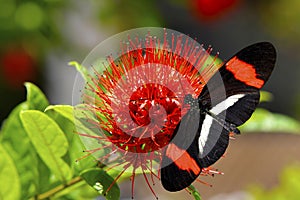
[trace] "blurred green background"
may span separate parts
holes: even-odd
[[[296,0],[155,0],[32,0],[0,0],[0,121],[4,120],[12,109],[25,98],[25,89],[22,83],[26,81],[34,82],[45,91],[52,104],[72,104],[72,89],[76,71],[66,64],[70,61],[75,60],[81,62],[93,47],[108,37],[121,31],[139,27],[156,26],[170,28],[189,35],[206,46],[213,45],[216,54],[219,50],[221,59],[226,59],[245,46],[260,41],[270,41],[276,46],[278,53],[278,60],[273,74],[264,89],[273,94],[273,99],[271,103],[265,103],[261,105],[273,112],[285,114],[300,120],[300,55],[300,1]],[[293,185],[298,192],[300,188],[299,167],[289,167],[281,172],[286,166],[300,162],[299,155],[291,153],[300,150],[298,136],[277,134],[268,136],[264,141],[277,141],[273,152],[269,150],[263,159],[274,156],[274,151],[284,157],[288,154],[290,158],[283,161],[274,159],[267,163],[269,167],[281,163],[279,168],[273,172],[263,168],[264,174],[269,174],[273,179],[266,181],[262,178],[259,182],[262,186],[250,186],[256,182],[251,179],[241,187],[236,187],[237,192],[242,190],[235,199],[246,199],[250,195],[255,196],[259,199],[273,198],[272,194],[280,199],[300,199],[288,197],[283,193],[291,188],[287,184]],[[223,187],[207,188],[202,190],[209,190],[206,197],[214,200],[226,198],[220,197],[219,192],[236,194],[234,188],[242,176],[230,181],[226,190],[218,189]],[[258,139],[248,143],[252,144],[253,149],[264,151],[264,143],[260,144],[260,136],[255,134]],[[289,179],[278,177],[287,175],[292,170],[297,171],[288,177],[298,176],[292,184]],[[235,172],[234,168],[221,177],[225,180],[219,184],[226,184],[226,177]],[[253,162],[257,162],[259,155],[253,155]],[[261,174],[253,174],[245,169],[244,173],[261,176]],[[238,146],[229,150],[236,151],[242,147]],[[247,138],[252,136],[244,136],[245,144]],[[266,186],[269,191],[263,191]],[[234,144],[239,143],[240,137]],[[250,148],[243,153],[253,150]],[[250,165],[240,165],[246,167]]]

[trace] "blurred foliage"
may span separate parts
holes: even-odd
[[[58,18],[62,14],[61,10],[68,5],[68,1],[56,0],[0,0],[0,84],[0,111],[0,122],[4,119],[8,113],[20,100],[24,96],[23,83],[26,81],[34,82],[42,86],[44,78],[42,73],[46,54],[55,44],[63,45],[61,38],[60,31],[57,26]]]
[[[295,108],[296,118],[299,119],[300,119],[300,93],[297,93],[293,103],[293,105]]]
[[[24,0],[20,1],[16,0],[0,0],[1,5],[0,10],[0,33],[1,35],[0,39],[0,43],[9,45],[10,43],[27,42],[32,45],[32,44],[37,45],[49,45],[59,36],[55,21],[55,16],[59,10],[58,8],[62,8],[66,5],[67,1],[53,0]]]
[[[273,100],[273,94],[269,92],[265,91],[260,91],[260,101],[259,99],[260,103],[265,102],[269,102]]]
[[[240,130],[243,132],[270,132],[287,133],[291,133],[300,134],[300,122],[288,116],[271,112],[265,109],[261,108],[257,108],[251,117],[244,125],[240,126]]]
[[[300,134],[300,122],[297,120],[285,115],[276,113],[273,113],[265,109],[261,108],[257,108],[251,117],[246,123],[239,127],[242,132],[266,132],[291,133]],[[268,102],[272,100],[273,98],[272,94],[268,92],[264,91],[260,91],[260,103],[264,102]]]
[[[163,3],[158,0],[126,0],[128,1],[120,0],[114,0],[110,1],[102,1],[99,6],[100,8],[99,15],[100,19],[104,24],[116,27],[120,30],[124,30],[137,27],[166,26],[163,16],[165,14],[163,8],[160,4],[168,5],[168,4],[176,7],[180,7],[189,12],[201,21],[208,21],[216,20],[227,13],[238,5],[240,0],[219,0],[217,4],[214,0],[164,0]]]
[[[254,186],[250,187],[250,191],[252,195],[253,195],[255,200],[282,200],[286,199],[291,200],[298,200],[300,196],[300,164],[295,164],[290,166],[289,166],[284,169],[280,176],[279,183],[279,185],[273,188],[268,190],[263,188],[263,187],[258,186]]]
[[[163,20],[161,15],[159,11],[159,1],[155,0],[138,0],[140,1],[132,0],[125,0],[127,1],[119,0],[114,0],[110,1],[102,1],[100,5],[99,17],[102,22],[107,25],[112,25],[120,30],[124,30],[132,28],[141,27],[154,27],[163,25]]]
[[[292,44],[299,44],[300,40],[299,41],[300,33],[300,26],[298,26],[300,18],[300,0],[291,0],[287,1],[283,0],[265,0],[263,1],[254,1],[254,9],[257,10],[265,29],[272,35]]]

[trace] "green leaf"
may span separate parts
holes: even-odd
[[[79,64],[79,63],[75,61],[72,61],[68,63],[69,65],[75,67],[76,69],[81,75],[84,79],[86,82],[88,79],[88,74],[89,74],[87,69],[83,66]]]
[[[81,177],[91,186],[101,194],[104,195],[107,200],[118,200],[120,197],[120,190],[116,182],[114,184],[107,193],[108,194],[105,193],[106,191],[111,185],[114,181],[114,179],[110,176],[103,170],[98,168],[93,168],[95,169],[91,169],[84,171],[81,175]]]
[[[0,199],[10,200],[14,200],[21,199],[20,196],[21,191],[20,184],[19,176],[16,168],[14,163],[12,159],[3,147],[0,144],[0,181]]]
[[[53,111],[58,113],[65,118],[69,120],[69,121],[74,123],[74,118],[73,107],[69,105],[52,105],[48,106],[45,110],[45,112],[49,111]]]
[[[26,81],[25,86],[27,90],[27,100],[29,108],[30,109],[34,109],[42,111],[49,105],[49,103],[47,99],[40,89],[35,85],[31,83],[27,82]]]
[[[67,152],[69,147],[67,139],[63,132],[60,128],[55,122],[55,121],[42,112],[34,110],[30,110],[21,112],[21,120],[25,129],[35,148],[37,152],[43,161],[49,168],[54,175],[64,183],[72,177],[72,173],[70,168],[67,164],[62,158]]]
[[[300,123],[296,120],[290,117],[284,115],[272,113],[264,109],[260,108],[257,108],[251,117],[244,125],[240,126],[240,130],[244,132],[277,132],[296,133],[300,134]]]
[[[194,199],[197,200],[201,200],[202,199],[200,194],[196,188],[192,185],[191,184],[188,188],[188,190],[191,194],[192,196],[193,194]]]
[[[25,130],[22,125],[19,115],[22,110],[27,110],[28,108],[27,102],[23,102],[16,107],[10,114],[3,125],[0,136],[0,141],[5,149],[9,153],[15,164],[18,172],[21,176],[20,177],[21,189],[22,193],[21,195],[24,199],[33,195],[36,191],[39,184],[37,180],[38,178],[38,171],[36,167],[38,163],[37,159],[37,155],[27,135]]]
[[[93,167],[95,167],[97,163],[96,163],[94,158],[92,156],[88,156],[88,157],[82,160],[78,161],[79,158],[84,156],[83,151],[84,147],[81,140],[79,136],[76,132],[74,121],[75,121],[73,112],[73,108],[72,106],[64,105],[56,105],[54,106],[48,106],[45,111],[48,116],[55,120],[65,134],[68,140],[69,144],[69,149],[68,154],[69,158],[69,162],[71,166],[75,171],[75,175],[79,175],[79,173],[86,169]]]

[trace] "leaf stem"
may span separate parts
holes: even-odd
[[[69,187],[75,185],[75,184],[80,182],[84,180],[79,176],[74,178],[66,184],[60,185],[42,194],[37,195],[35,199],[39,200],[46,199],[50,197],[55,195],[56,194]]]

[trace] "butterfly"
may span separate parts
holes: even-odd
[[[203,169],[212,165],[223,156],[228,145],[230,134],[240,134],[238,127],[247,121],[251,116],[259,102],[260,95],[259,91],[270,77],[276,62],[276,51],[273,45],[268,42],[261,42],[248,46],[237,53],[221,66],[215,74],[209,79],[198,97],[194,98],[190,95],[186,95],[185,99],[185,103],[190,105],[189,111],[184,115],[174,131],[174,137],[167,147],[164,153],[161,164],[161,181],[164,188],[169,191],[179,191],[191,185],[197,178]]]

